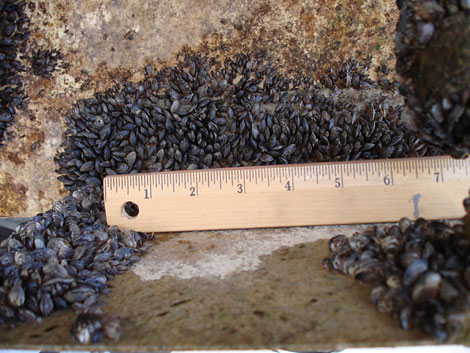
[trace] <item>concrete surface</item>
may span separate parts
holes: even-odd
[[[287,229],[210,232],[190,232],[157,236],[152,249],[134,269],[112,281],[112,292],[100,298],[103,312],[121,316],[124,332],[118,344],[109,341],[93,347],[94,350],[144,351],[198,349],[256,349],[267,348],[300,351],[337,350],[353,346],[382,346],[436,344],[418,330],[403,332],[389,315],[377,312],[370,301],[368,286],[355,283],[352,279],[323,269],[320,262],[327,254],[327,238],[342,231],[350,236],[353,229],[360,230],[365,226],[349,227],[307,227]],[[37,348],[49,350],[66,350],[87,349],[73,341],[69,333],[74,317],[72,310],[65,310],[45,319],[40,323],[20,324],[15,328],[0,328],[1,348]]]
[[[394,63],[392,35],[398,15],[394,0],[314,0],[216,0],[164,0],[156,2],[109,0],[68,0],[36,1],[31,9],[33,35],[38,45],[59,48],[65,55],[69,68],[55,72],[51,79],[37,78],[26,72],[26,91],[30,98],[29,109],[19,114],[9,133],[10,139],[0,153],[0,216],[30,216],[50,208],[51,204],[66,193],[55,179],[53,157],[62,140],[65,118],[73,103],[124,80],[140,80],[142,67],[149,62],[159,67],[174,63],[180,53],[189,50],[223,59],[240,51],[262,53],[284,71],[301,72],[317,77],[350,57],[371,62],[370,76],[377,79],[376,70],[381,64],[393,70],[384,78],[394,79]],[[124,333],[119,343],[105,342],[92,350],[141,351],[192,349],[282,348],[296,351],[329,350],[353,346],[382,346],[436,344],[418,331],[403,332],[388,315],[377,312],[370,302],[368,287],[356,284],[352,279],[323,270],[320,262],[327,254],[326,239],[340,232],[350,235],[362,226],[186,233],[157,235],[153,248],[132,271],[112,281],[112,293],[101,298],[102,311],[122,316]],[[69,333],[74,317],[71,309],[54,314],[39,323],[18,324],[15,328],[0,327],[0,348],[37,348],[49,350],[87,349],[73,341]],[[367,99],[372,92],[351,92],[362,99]]]

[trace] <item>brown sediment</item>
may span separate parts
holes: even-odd
[[[129,272],[112,280],[113,293],[102,297],[102,312],[121,315],[124,332],[118,345],[108,340],[92,349],[147,350],[164,349],[234,349],[280,347],[290,350],[333,350],[342,348],[346,341],[348,346],[389,346],[397,343],[414,345],[430,343],[421,332],[414,330],[407,332],[401,330],[395,321],[388,316],[374,310],[369,297],[370,287],[358,285],[352,279],[334,272],[325,271],[321,265],[322,258],[327,255],[327,239],[280,248],[271,254],[262,256],[259,266],[252,270],[235,272],[224,277],[207,276],[201,271],[201,277],[186,279],[170,276],[164,276],[157,280],[143,282],[136,274]],[[62,349],[77,347],[68,333],[74,317],[71,309],[44,319],[42,324],[21,324],[15,329],[1,329],[5,347],[14,347],[17,342],[36,347],[51,347]],[[47,327],[56,327],[48,331]]]
[[[6,172],[2,172],[0,175],[0,189],[2,190],[0,193],[0,214],[7,216],[12,216],[25,210],[26,208],[26,193],[29,188],[25,185],[16,183],[14,177],[10,174]]]

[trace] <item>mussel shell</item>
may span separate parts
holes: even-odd
[[[401,267],[406,269],[407,268],[415,261],[420,259],[420,255],[418,253],[414,252],[405,252],[399,256],[399,263]]]
[[[336,252],[338,251],[349,242],[346,236],[339,234],[341,235],[337,235],[330,239],[328,243],[329,250],[332,252]]]
[[[412,224],[412,221],[408,218],[404,217],[400,219],[399,224],[399,228],[401,233],[404,234]]]
[[[406,331],[411,329],[413,325],[413,312],[412,308],[410,305],[403,307],[400,309],[399,316],[399,321],[401,328],[405,330]]]
[[[349,240],[349,244],[352,249],[357,252],[361,252],[371,241],[369,237],[365,235],[361,234],[357,234],[352,236]]]
[[[469,291],[470,289],[470,264],[466,269],[463,275],[463,279],[466,286]]]
[[[421,304],[428,301],[436,299],[438,297],[441,285],[442,278],[439,273],[432,271],[428,271],[422,275],[422,276],[414,285],[411,292],[411,297],[414,303]]]
[[[20,307],[24,304],[25,300],[25,293],[23,289],[21,281],[16,281],[15,283],[8,294],[8,300],[10,304],[14,307]]]
[[[403,283],[405,286],[409,286],[413,284],[419,277],[429,269],[428,263],[424,260],[415,260],[406,270],[403,275]]]

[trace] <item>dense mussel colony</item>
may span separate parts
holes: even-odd
[[[323,260],[323,266],[354,277],[359,281],[372,284],[371,299],[379,311],[391,313],[392,317],[399,321],[400,326],[406,330],[418,326],[430,335],[444,341],[453,335],[467,330],[467,339],[470,326],[470,244],[469,228],[464,225],[470,220],[470,197],[463,202],[467,213],[465,221],[452,224],[446,221],[430,221],[420,218],[413,222],[404,217],[398,223],[389,227],[375,226],[364,233],[356,233],[350,238],[343,235],[338,235],[330,239],[329,246],[331,256]]]
[[[25,6],[25,1],[16,1],[0,0],[0,147],[2,146],[2,142],[6,137],[6,129],[12,122],[16,113],[16,109],[24,104],[25,98],[22,79],[20,73],[24,68],[17,58],[19,52],[25,52],[26,41],[29,36],[27,27],[29,20],[24,12]]]
[[[71,306],[78,311],[86,311],[94,304],[99,294],[107,290],[107,282],[117,274],[124,272],[131,264],[138,260],[140,252],[144,251],[143,242],[151,237],[146,234],[127,230],[122,232],[116,227],[107,227],[101,188],[93,186],[85,186],[75,191],[58,202],[54,203],[51,210],[36,216],[31,220],[18,226],[9,238],[0,243],[0,276],[2,283],[0,290],[0,323],[11,322],[16,319],[25,321],[48,316],[55,310]]]
[[[338,99],[321,94],[311,78],[288,78],[282,75],[271,65],[244,55],[239,55],[218,66],[199,56],[188,56],[176,66],[155,72],[152,67],[146,67],[146,79],[136,84],[128,83],[79,102],[68,117],[64,151],[56,156],[61,181],[71,190],[86,184],[100,185],[104,175],[115,174],[203,168],[383,158],[418,156],[438,153],[438,150],[430,150],[408,131],[400,118],[401,108],[389,106],[383,98],[361,105],[352,103],[348,98]],[[338,81],[360,86],[362,82],[354,69],[357,65],[350,64],[349,69],[337,71]]]
[[[52,76],[53,72],[59,67],[64,67],[64,64],[60,62],[64,59],[64,55],[57,49],[41,49],[31,50],[31,56],[24,56],[29,62],[33,71],[34,75],[39,76],[44,78],[48,78]]]
[[[455,157],[462,157],[470,154],[470,55],[468,39],[470,35],[470,2],[466,0],[406,0],[397,2],[401,10],[400,18],[394,35],[397,73],[401,76],[401,91],[406,100],[408,108],[406,112],[409,122],[415,125],[417,132],[425,143],[439,147]]]

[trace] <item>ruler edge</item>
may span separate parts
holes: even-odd
[[[465,161],[470,164],[470,157],[459,159],[453,158],[448,155],[436,156],[416,157],[404,158],[382,159],[361,160],[351,161],[322,162],[291,164],[263,165],[255,166],[233,167],[227,167],[203,169],[187,169],[172,171],[150,172],[127,174],[106,175],[103,180],[103,186],[106,180],[117,178],[153,175],[166,175],[194,173],[208,173],[223,170],[235,170],[233,171],[241,170],[254,170],[262,168],[276,169],[279,168],[285,168],[306,167],[319,165],[324,166],[351,165],[349,164],[375,164],[379,163],[386,164],[403,162],[408,161],[412,162],[415,161],[430,161],[434,160],[451,161],[455,162],[458,161]]]
[[[286,225],[264,226],[254,226],[246,227],[242,226],[234,228],[220,228],[216,227],[212,228],[183,229],[179,230],[158,230],[144,231],[140,230],[140,232],[149,233],[170,233],[193,232],[221,231],[243,230],[247,230],[268,229],[291,228],[302,227],[330,227],[339,226],[337,227],[346,226],[373,225],[380,224],[384,225],[391,224],[396,224],[400,221],[395,219],[396,220],[382,221],[373,222],[341,223],[333,223],[311,224]],[[464,217],[456,218],[450,218],[442,217],[436,218],[432,217],[430,218],[425,218],[426,220],[435,221],[439,220],[454,221],[459,221]],[[412,222],[424,217],[412,218],[408,217]],[[124,229],[130,230],[134,230],[136,228],[128,227],[121,227]]]
[[[458,162],[467,163],[467,168],[470,167],[470,156],[462,159],[454,158],[449,155],[443,155],[441,156],[409,157],[405,158],[377,159],[366,160],[346,161],[320,162],[309,163],[289,164],[265,165],[254,166],[236,167],[209,168],[207,169],[186,169],[174,171],[149,172],[129,174],[124,174],[106,175],[103,179],[102,185],[103,189],[103,198],[105,203],[107,200],[107,185],[111,191],[110,183],[112,179],[131,178],[135,178],[139,176],[143,177],[147,176],[189,174],[194,174],[215,173],[219,171],[245,171],[256,170],[261,168],[274,169],[283,169],[309,167],[320,166],[336,166],[364,164],[381,164],[386,166],[391,164],[410,162],[408,163],[418,162],[437,161],[441,163],[449,162],[453,163]]]

